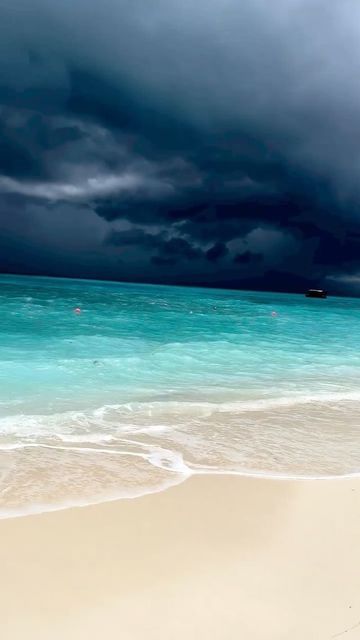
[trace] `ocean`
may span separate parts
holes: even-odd
[[[360,473],[360,300],[348,298],[309,299],[295,295],[38,278],[3,276],[0,280],[0,518],[141,495],[166,489],[192,475],[225,473],[294,478],[326,478]]]

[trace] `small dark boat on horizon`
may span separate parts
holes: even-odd
[[[306,292],[305,296],[307,297],[316,298],[327,298],[327,291],[326,291],[322,289],[310,289]]]

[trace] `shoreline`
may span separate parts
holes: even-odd
[[[278,640],[331,639],[345,634],[351,640],[358,638],[360,623],[360,551],[358,543],[360,532],[360,478],[337,479],[333,482],[304,482],[228,476],[195,476],[168,490],[142,497],[0,521],[2,578],[0,582],[0,607],[3,640],[77,640],[84,638],[96,640],[103,635],[109,640],[169,640],[196,640],[201,637],[211,640]]]
[[[98,499],[94,498],[89,501],[70,501],[66,503],[55,505],[43,504],[45,505],[32,505],[21,507],[13,512],[7,514],[0,511],[0,522],[8,520],[19,519],[56,513],[76,509],[85,509],[102,505],[125,501],[138,500],[150,496],[166,492],[189,481],[193,478],[198,477],[205,477],[214,478],[218,477],[241,478],[263,481],[300,483],[338,481],[355,479],[360,478],[360,471],[347,474],[319,476],[309,476],[278,474],[260,472],[224,471],[195,471],[184,475],[185,477],[157,489],[146,490],[136,495],[120,496],[119,495],[104,497]]]

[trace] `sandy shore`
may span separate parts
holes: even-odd
[[[169,640],[173,639],[250,640],[327,640],[344,637],[351,640],[360,638],[360,479],[293,482],[217,476],[213,477],[196,477],[163,493],[138,499],[17,519],[0,521],[0,622],[1,640],[100,640]]]

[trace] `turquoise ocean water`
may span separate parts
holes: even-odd
[[[347,298],[307,299],[303,296],[19,277],[0,278],[0,517],[153,492],[182,481],[192,473],[237,473],[294,477],[327,477],[360,473],[360,300]],[[81,308],[81,314],[73,313],[76,306]]]

